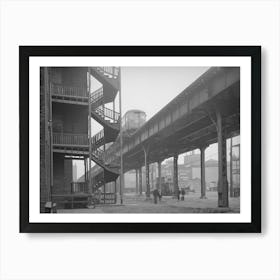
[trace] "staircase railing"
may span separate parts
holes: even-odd
[[[92,145],[94,146],[98,144],[99,142],[104,140],[104,129],[102,129],[102,130],[98,132],[98,133],[93,136],[92,137],[91,142],[92,140]]]
[[[105,118],[105,117],[110,119],[114,121],[114,122],[118,122],[119,121],[120,113],[119,113],[115,111],[105,107],[100,106],[94,110],[96,111],[96,112],[104,118]]]
[[[103,87],[102,87],[98,89],[92,93],[91,92],[90,100],[91,104],[92,104],[102,99],[103,97]]]
[[[62,145],[76,145],[83,146],[88,145],[88,135],[86,134],[79,134],[61,133],[53,133],[53,144]]]
[[[50,86],[50,90],[52,95],[66,96],[69,97],[80,97],[87,98],[88,96],[87,92],[86,87],[80,86],[68,86],[55,84],[51,83]]]
[[[105,74],[107,74],[111,76],[115,79],[118,78],[120,70],[120,67],[97,67],[97,69]]]
[[[95,158],[104,163],[104,151],[101,150],[97,148],[96,150],[95,148],[92,152],[92,154]]]
[[[79,192],[87,193],[88,191],[88,186],[87,182],[71,182],[71,193],[81,193]]]

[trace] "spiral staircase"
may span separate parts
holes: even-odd
[[[119,134],[121,121],[120,114],[114,110],[107,108],[106,104],[114,101],[119,90],[119,86],[120,72],[118,67],[90,67],[90,74],[102,84],[102,87],[91,94],[90,99],[91,113],[91,117],[96,121],[103,126],[103,129],[93,136],[91,138],[91,145],[92,149],[91,154],[91,159],[105,171],[97,174],[94,178],[94,183],[93,190],[96,190],[106,183],[116,180],[120,173],[119,166],[106,163],[106,157],[105,148],[107,143],[114,142]]]

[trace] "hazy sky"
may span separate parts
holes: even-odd
[[[122,89],[122,103],[123,113],[131,109],[139,109],[145,111],[147,115],[148,120],[170,101],[173,99],[198,77],[209,68],[203,67],[122,67],[121,70],[122,79],[121,83]]]

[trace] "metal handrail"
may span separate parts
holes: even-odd
[[[92,152],[93,156],[99,160],[103,162],[104,162],[104,151],[103,151],[99,149],[94,149]]]
[[[88,191],[88,186],[87,182],[71,182],[71,193],[81,193],[79,192],[87,193]]]
[[[98,132],[98,133],[91,137],[93,138],[91,140],[93,145],[97,145],[95,144],[97,143],[104,138],[104,129]]]
[[[105,74],[109,74],[113,78],[115,79],[119,77],[120,67],[99,67],[101,66],[97,67],[97,69]]]
[[[88,145],[88,135],[86,134],[79,134],[61,133],[53,133],[53,144],[62,145],[84,145],[82,146]]]
[[[50,90],[52,95],[66,96],[75,97],[81,97],[85,98],[88,97],[86,87],[80,86],[71,86],[55,84],[51,83],[50,86]]]
[[[103,107],[101,106],[97,108],[96,107],[95,111],[100,114],[103,116],[101,117],[106,117],[111,119],[112,120],[116,122],[118,122],[120,117],[120,113],[117,112],[106,107]]]
[[[103,98],[103,87],[102,87],[98,89],[92,93],[91,92],[90,99],[91,103],[95,103],[97,101]]]

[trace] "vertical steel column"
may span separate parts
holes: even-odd
[[[138,183],[138,169],[135,169],[136,177],[136,193],[137,195],[139,190]]]
[[[228,207],[229,203],[228,198],[228,191],[227,170],[227,162],[226,155],[227,157],[226,140],[225,129],[223,125],[223,121],[221,113],[218,109],[216,112],[217,119],[217,123],[218,145],[218,162],[219,166],[218,171],[219,169],[218,175],[219,173],[218,186],[218,207]]]
[[[139,194],[142,195],[142,168],[140,165],[139,172]]]
[[[178,155],[174,155],[173,162],[173,173],[174,191],[177,196],[179,191],[178,178]]]
[[[117,199],[117,183],[115,179],[114,184],[114,202],[116,205]]]
[[[91,100],[90,95],[91,85],[91,81],[90,68],[88,68],[88,129],[89,147],[89,165],[88,174],[89,172],[88,179],[88,189],[89,193],[92,193],[92,188],[91,171],[91,155],[92,151],[91,142]]]
[[[106,204],[106,183],[104,179],[104,186],[103,184],[104,194],[104,204]]]
[[[123,139],[122,122],[122,108],[121,91],[121,67],[119,70],[119,102],[120,120],[120,177],[119,175],[120,181],[120,201],[122,205],[123,203],[123,190],[124,186],[123,185],[124,181],[123,166]]]
[[[201,172],[201,197],[199,198],[204,199],[206,198],[206,190],[205,173],[205,151],[206,147],[204,146],[200,148],[200,156]]]
[[[151,167],[151,181],[152,189],[154,189],[154,166],[152,162]]]
[[[158,161],[158,190],[161,190],[161,182],[162,184],[161,179],[161,161]]]
[[[233,191],[233,164],[232,160],[233,162],[232,153],[232,138],[231,136],[230,143],[230,197],[233,197],[234,196]]]
[[[144,152],[145,164],[146,185],[146,197],[149,198],[150,196],[150,189],[149,174],[149,170],[148,155],[147,153],[149,152],[144,148]]]

